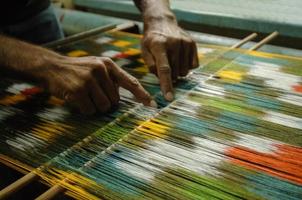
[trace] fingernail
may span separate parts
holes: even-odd
[[[165,99],[168,101],[173,101],[174,97],[172,92],[167,92],[165,95]]]
[[[156,102],[157,101],[151,100],[150,102],[150,106],[154,108],[157,108],[158,106]]]

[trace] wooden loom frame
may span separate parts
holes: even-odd
[[[71,36],[64,39],[45,44],[45,47],[51,48],[59,46],[83,39],[90,36],[100,33],[108,31],[121,31],[132,27],[136,25],[132,22],[128,23],[124,23],[119,25],[113,24],[98,28]],[[35,169],[28,166],[28,169],[32,169],[31,171],[13,183],[9,185],[0,191],[0,200],[8,198],[9,196],[18,191],[35,180],[39,180],[39,176],[34,172],[44,168],[43,164],[41,166]],[[52,199],[59,194],[64,192],[67,190],[59,184],[54,185],[45,192],[35,199],[39,200],[43,200]],[[247,51],[253,51],[257,50],[278,36],[278,32],[275,31],[253,46]],[[240,47],[257,37],[257,33],[252,33],[238,42],[232,46],[228,48],[226,52]],[[8,158],[0,153],[0,161],[9,167],[16,169],[21,172],[25,174],[26,170],[19,169],[10,162],[11,158]],[[69,180],[66,178],[59,182],[65,182]],[[215,59],[216,59],[223,55],[225,52],[221,55],[218,55]]]

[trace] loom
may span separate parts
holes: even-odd
[[[176,100],[170,103],[166,102],[161,95],[157,79],[149,73],[140,56],[140,35],[122,32],[128,25],[116,26],[110,25],[45,45],[65,55],[77,57],[90,55],[111,57],[115,62],[137,78],[152,95],[159,105],[158,109],[146,107],[136,102],[132,95],[121,89],[121,101],[118,109],[107,114],[85,117],[76,113],[61,100],[51,96],[37,86],[12,80],[1,80],[0,87],[0,158],[1,162],[24,173],[23,177],[0,191],[0,199],[6,198],[37,179],[51,188],[44,193],[36,199],[52,199],[61,192],[77,199],[292,199],[302,199],[302,58],[255,51],[261,46],[277,36],[275,32],[248,50],[238,48],[255,37],[255,33],[230,47],[198,43],[200,67],[192,71],[187,77],[180,80],[175,86]]]

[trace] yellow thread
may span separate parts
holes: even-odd
[[[130,48],[126,51],[122,53],[132,56],[139,55],[141,52],[141,50],[132,48]]]
[[[137,61],[143,64],[145,63],[143,59],[142,58],[138,58],[140,59],[137,59]]]
[[[157,123],[164,125],[168,127],[172,126],[171,125],[170,123],[166,122],[163,121],[155,118],[152,118],[151,121]]]
[[[95,188],[99,191],[103,190],[105,189],[100,186],[94,181],[84,177],[78,174],[73,172],[73,173],[68,172],[54,168],[47,168],[47,172],[46,173],[41,171],[35,171],[36,174],[40,176],[43,180],[47,182],[48,184],[53,185],[59,184],[62,187],[67,189],[68,190],[68,194],[78,199],[89,199],[95,200],[100,199],[86,191],[80,186],[83,185],[88,185]],[[61,181],[65,179],[66,181]],[[76,183],[78,184],[73,184]]]
[[[220,71],[218,74],[218,76],[225,79],[229,79],[237,81],[241,81],[242,79],[243,73],[238,72],[234,71],[226,70],[222,70],[224,71]]]
[[[247,53],[249,54],[249,55],[261,57],[268,58],[274,58],[289,59],[301,61],[302,59],[302,58],[298,57],[296,57],[288,55],[279,54],[275,54],[264,52],[255,51],[251,51]]]
[[[62,126],[60,126],[64,124],[58,123],[44,122],[40,124],[33,128],[32,129],[32,133],[34,134],[41,139],[42,139],[49,142],[55,140],[57,135],[61,135],[62,133],[67,131],[67,129]]]
[[[117,41],[116,41],[112,43],[114,46],[121,47],[125,47],[131,45],[131,42],[119,40]]]
[[[70,129],[74,129],[74,127],[69,125],[58,122],[47,121],[47,120],[42,119],[43,122],[51,124],[57,128],[58,129],[63,130]]]
[[[89,54],[85,51],[81,50],[76,50],[72,51],[66,54],[70,57],[77,57],[86,56]]]
[[[49,133],[50,132],[45,131],[35,128],[33,128],[32,133],[34,134],[41,139],[45,141],[49,141],[51,140],[52,142],[51,137],[53,137],[53,134]]]
[[[137,72],[148,73],[149,71],[149,70],[147,66],[141,66],[143,67],[138,67],[132,70]]]
[[[162,136],[160,137],[165,136],[165,138],[167,133],[169,129],[169,128],[165,126],[153,123],[149,121],[145,123],[143,123],[139,128],[138,126],[138,130],[148,133],[155,136]],[[154,138],[152,137],[150,136],[150,138]]]

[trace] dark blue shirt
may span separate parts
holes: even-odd
[[[0,28],[1,26],[12,25],[21,22],[30,18],[36,15],[43,10],[50,6],[50,0],[9,0],[1,3],[0,10]]]

